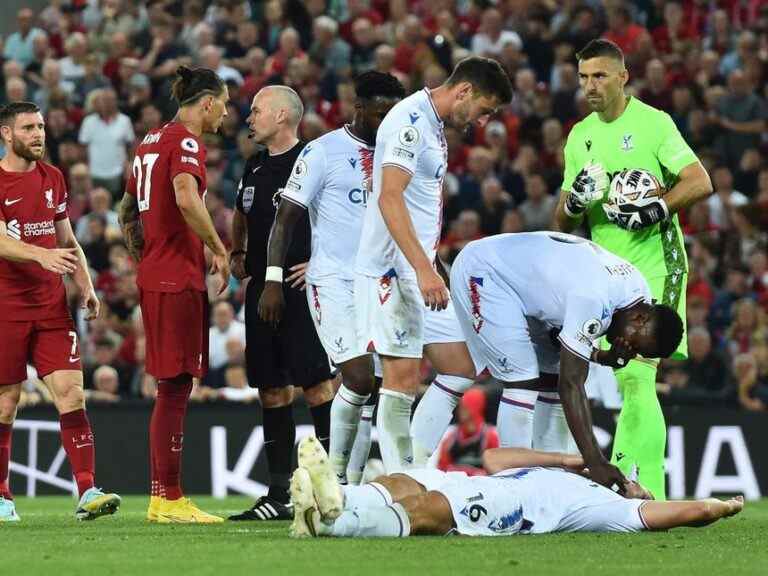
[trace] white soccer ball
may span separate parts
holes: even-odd
[[[608,197],[608,204],[619,211],[634,212],[659,198],[664,192],[663,187],[655,175],[647,170],[639,169],[625,169],[616,175],[611,182]]]

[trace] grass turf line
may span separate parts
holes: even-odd
[[[302,574],[306,576],[345,575],[470,574],[479,576],[518,573],[528,576],[577,575],[643,576],[762,575],[768,573],[768,499],[747,503],[743,514],[705,529],[679,529],[666,533],[618,534],[567,534],[490,538],[422,538],[375,540],[289,540],[286,522],[231,522],[209,526],[152,525],[145,522],[147,497],[126,497],[118,515],[80,524],[73,519],[75,501],[68,497],[42,497],[31,499],[20,497],[15,500],[23,522],[16,525],[0,524],[4,567],[11,567],[9,574],[19,575],[86,576],[92,575],[149,576],[155,574],[169,574],[233,576],[240,574]],[[205,511],[225,515],[241,511],[252,504],[248,498],[232,497],[222,501],[200,496],[193,499]]]

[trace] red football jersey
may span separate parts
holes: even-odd
[[[179,173],[189,173],[198,180],[198,193],[203,197],[207,184],[205,164],[206,153],[202,140],[190,132],[181,123],[171,122],[159,129],[149,132],[137,148],[126,190],[130,194],[136,196],[143,230],[144,246],[141,260],[138,267],[137,284],[145,290],[165,292],[179,292],[186,289],[205,290],[205,264],[203,243],[186,223],[176,203],[173,180]]]
[[[52,165],[37,160],[35,169],[28,172],[7,172],[0,168],[0,220],[5,222],[8,237],[48,249],[57,247],[54,222],[68,218],[66,185],[62,173]],[[0,319],[27,321],[69,317],[64,286],[60,274],[44,270],[38,263],[21,263],[0,259]]]

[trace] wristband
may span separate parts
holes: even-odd
[[[272,282],[283,283],[283,268],[276,266],[269,266],[266,268],[265,281],[268,282]]]
[[[573,212],[569,209],[568,205],[568,201],[566,198],[566,202],[563,204],[563,208],[566,215],[571,218],[577,218],[583,215],[584,210],[577,212]]]

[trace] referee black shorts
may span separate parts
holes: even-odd
[[[262,321],[258,313],[258,305],[264,283],[251,280],[246,288],[245,313],[246,335],[246,362],[249,386],[261,389],[270,389],[281,388],[291,385],[303,388],[309,388],[333,377],[331,365],[324,349],[318,337],[311,317],[305,292],[288,286],[283,287],[285,302],[282,318],[276,329]]]

